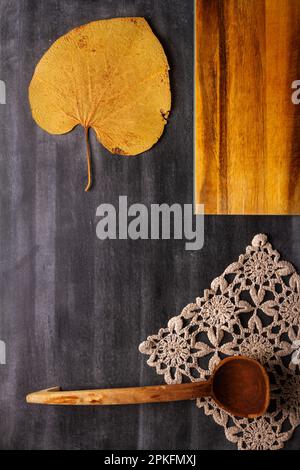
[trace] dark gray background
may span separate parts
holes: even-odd
[[[141,406],[97,408],[28,406],[24,399],[28,392],[55,385],[66,387],[108,387],[159,384],[163,379],[146,365],[146,357],[137,352],[139,343],[162,326],[185,305],[194,300],[225,267],[239,255],[257,232],[265,232],[282,254],[300,269],[300,223],[297,217],[205,217],[205,247],[199,252],[186,252],[182,241],[99,241],[95,235],[97,206],[104,202],[117,203],[119,195],[128,195],[130,203],[191,203],[193,194],[192,121],[193,87],[193,0],[0,0],[0,78],[7,83],[7,106],[0,105],[1,128],[0,133],[0,338],[7,342],[7,366],[0,366],[0,448],[8,449],[235,449],[226,440],[222,429],[189,402]],[[36,63],[55,39],[75,26],[94,20],[116,16],[146,16],[165,48],[172,70],[173,110],[165,133],[159,144],[146,154],[135,158],[112,156],[92,138],[96,182],[90,194],[83,193],[86,172],[83,130],[79,128],[69,135],[57,137],[49,135],[36,126],[31,117],[27,97],[28,86]],[[299,448],[299,429],[285,448]]]

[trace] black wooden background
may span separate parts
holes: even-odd
[[[127,195],[130,203],[192,203],[193,192],[193,0],[0,0],[0,78],[7,84],[7,105],[0,105],[0,338],[7,343],[7,365],[0,365],[0,448],[8,449],[235,449],[226,440],[222,429],[189,402],[125,407],[52,407],[27,405],[24,398],[28,392],[56,385],[67,387],[108,387],[159,384],[163,379],[146,365],[146,357],[137,352],[139,343],[162,326],[185,305],[195,299],[224,268],[242,252],[256,232],[265,232],[282,254],[300,269],[300,223],[297,217],[207,217],[205,221],[205,247],[199,252],[187,252],[182,241],[101,241],[96,238],[96,208],[102,202],[117,203],[119,195]],[[83,130],[79,128],[67,135],[56,137],[43,132],[32,120],[28,104],[28,86],[36,63],[54,40],[77,25],[98,19],[119,16],[145,16],[164,45],[171,67],[173,110],[165,133],[158,145],[144,155],[133,158],[112,156],[92,138],[96,182],[90,194],[83,193],[86,172]],[[299,448],[299,429],[285,448]]]

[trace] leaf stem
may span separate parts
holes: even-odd
[[[89,127],[85,127],[85,131],[86,147],[86,151],[87,167],[87,171],[88,179],[87,184],[85,188],[85,192],[88,192],[90,189],[92,185],[91,157],[91,153],[89,137]]]

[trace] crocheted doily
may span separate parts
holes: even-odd
[[[246,248],[245,254],[240,255],[238,260],[227,267],[223,274],[214,280],[201,298],[186,306],[180,314],[169,321],[167,327],[160,329],[157,335],[150,336],[139,347],[140,352],[149,355],[148,365],[156,368],[157,373],[163,375],[167,383],[180,383],[186,381],[198,381],[207,379],[222,358],[233,355],[243,355],[257,359],[265,366],[270,376],[271,390],[271,403],[266,415],[257,419],[243,419],[232,416],[221,409],[209,398],[201,398],[196,401],[198,407],[203,409],[206,415],[212,416],[216,423],[224,427],[226,438],[237,445],[239,450],[273,450],[282,448],[300,422],[300,277],[289,262],[281,260],[278,252],[274,250],[265,235],[259,234],[254,237],[251,245]]]

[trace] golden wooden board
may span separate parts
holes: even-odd
[[[195,115],[196,140],[195,147],[195,202],[204,204],[206,214],[300,214],[300,106],[292,103],[292,82],[300,78],[300,0],[196,0],[196,6]]]

